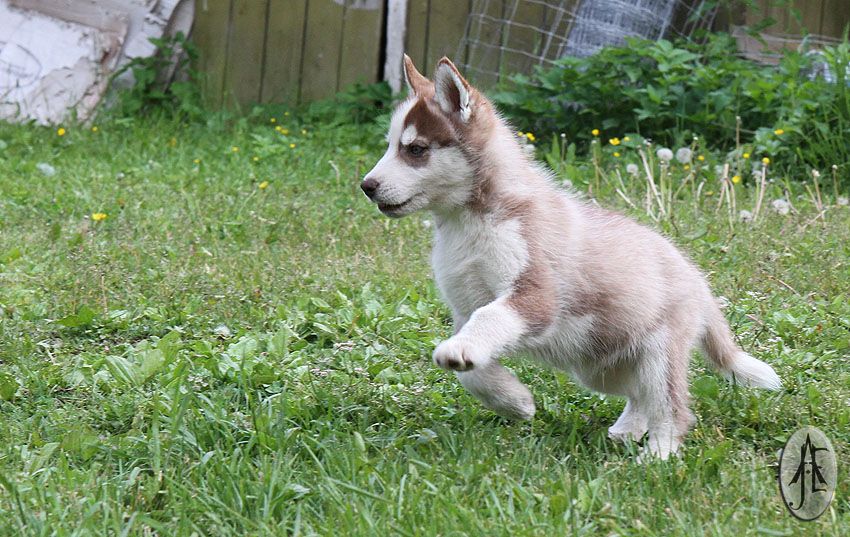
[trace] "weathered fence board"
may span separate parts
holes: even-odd
[[[385,6],[382,1],[378,10],[371,10],[346,8],[343,20],[344,30],[343,29],[338,79],[335,90],[340,90],[356,82],[374,82],[380,69],[381,55],[380,45],[381,41],[383,18]]]
[[[408,7],[407,27],[405,36],[406,52],[420,69],[423,69],[423,74],[434,67],[425,65],[427,56],[430,0],[409,0]]]
[[[263,75],[263,60],[265,44],[265,29],[267,16],[268,0],[233,0],[226,67],[224,86],[230,90],[225,95],[225,105],[235,106],[259,101]]]
[[[821,24],[817,32],[811,32],[836,38],[842,38],[850,21],[850,2],[847,0],[824,0],[821,2],[811,2],[814,4],[822,3],[822,15]]]
[[[463,36],[471,6],[471,2],[464,0],[431,0],[428,27],[428,48],[425,61],[429,71],[433,70],[441,57],[446,56],[456,58],[459,46]]]
[[[344,7],[334,2],[317,2],[313,1],[308,3],[306,29],[302,62],[300,99],[304,101],[312,101],[330,96],[336,91],[341,39],[343,24]]]
[[[200,0],[197,6],[192,34],[193,40],[199,51],[199,70],[202,74],[204,94],[208,105],[214,108],[221,107],[224,90],[224,81],[228,43],[229,43],[228,29],[230,25],[230,2]]]
[[[304,24],[308,0],[269,0],[269,11],[264,59],[263,80],[260,98],[260,102],[297,102],[299,98],[301,71],[301,62],[304,38]]]

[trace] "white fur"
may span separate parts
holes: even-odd
[[[743,385],[762,388],[772,390],[779,390],[782,386],[781,380],[772,367],[744,352],[740,352],[737,356],[734,366],[731,370],[724,371],[724,375],[728,378],[732,378],[737,382]]]
[[[403,145],[407,145],[411,143],[416,139],[417,135],[417,131],[415,125],[409,125],[402,133],[400,140]]]
[[[464,217],[461,213],[457,218],[442,218],[435,231],[434,246],[432,252],[432,264],[438,285],[444,297],[451,297],[450,304],[454,313],[464,324],[474,310],[482,303],[488,303],[508,291],[527,263],[527,254],[524,241],[520,235],[518,221],[497,222]]]
[[[454,70],[442,62],[438,67],[435,76],[436,93],[435,97],[442,110],[447,113],[459,112],[462,121],[467,122],[471,116],[470,95],[466,85],[463,83]],[[454,85],[458,90],[460,98],[460,110],[453,110],[453,104],[445,92],[446,84]]]

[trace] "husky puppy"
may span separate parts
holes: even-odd
[[[432,355],[436,365],[455,372],[460,382],[487,407],[508,418],[531,419],[536,409],[530,390],[497,360],[504,353],[522,352],[551,367],[567,371],[588,388],[628,399],[623,413],[609,429],[610,438],[639,440],[648,432],[648,450],[664,459],[676,451],[695,419],[689,408],[688,365],[692,349],[699,346],[716,369],[741,383],[771,389],[781,388],[780,379],[770,366],[743,352],[734,342],[730,329],[701,272],[668,239],[628,218],[577,199],[554,185],[550,174],[527,157],[510,128],[483,94],[470,85],[447,57],[439,60],[433,83],[418,72],[409,57],[405,56],[405,76],[411,95],[395,109],[389,130],[387,151],[362,182],[361,188],[386,216],[398,218],[423,209],[433,212],[435,228],[432,262],[437,284],[453,315],[455,335],[439,344]]]

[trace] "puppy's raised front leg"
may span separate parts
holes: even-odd
[[[528,388],[509,370],[503,366],[496,360],[492,360],[485,365],[477,367],[473,370],[464,372],[455,372],[462,385],[488,408],[500,415],[510,419],[529,420],[535,415],[535,405],[533,397]]]
[[[528,326],[522,315],[511,303],[510,296],[503,296],[474,312],[460,330],[452,337],[438,345],[433,354],[433,359],[436,365],[449,370],[464,371],[483,366],[494,359],[499,353],[517,343],[527,331]]]

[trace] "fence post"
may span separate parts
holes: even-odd
[[[384,68],[384,80],[388,82],[394,94],[400,92],[403,84],[402,59],[404,52],[404,43],[405,37],[408,0],[388,0],[388,7],[387,16],[385,61]]]

